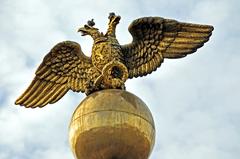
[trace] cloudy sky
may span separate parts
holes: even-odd
[[[106,30],[108,13],[113,11],[122,16],[121,21],[117,29],[117,36],[121,44],[125,44],[131,41],[131,37],[127,29],[132,20],[144,16],[160,16],[181,21],[213,25],[215,29],[209,42],[196,53],[182,59],[174,60],[166,60],[159,70],[146,77],[127,81],[127,90],[135,94],[145,101],[154,116],[156,128],[156,144],[149,159],[239,159],[240,153],[240,35],[240,23],[239,18],[240,4],[239,0],[181,0],[120,0],[116,1],[98,0],[0,0],[0,94],[0,159],[69,159],[73,158],[68,141],[68,127],[72,113],[85,95],[70,92],[56,104],[48,106],[42,109],[27,109],[14,105],[15,100],[29,84],[34,76],[34,72],[44,56],[56,43],[66,40],[73,40],[79,42],[87,56],[91,53],[92,40],[88,37],[82,37],[76,32],[77,28],[85,24],[87,20],[94,18],[97,26],[102,32]]]

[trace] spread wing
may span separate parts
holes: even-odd
[[[133,37],[132,43],[126,45],[122,45],[122,50],[126,65],[129,71],[129,78],[147,75],[156,70],[161,64],[165,58],[180,58],[184,57],[189,54],[193,53],[199,48],[205,44],[209,39],[213,30],[213,27],[208,25],[202,25],[186,23],[179,22],[175,20],[160,18],[162,17],[147,17],[134,20],[129,27],[129,31]]]
[[[29,87],[26,90],[16,101],[15,104],[23,105],[23,106],[32,108],[37,107],[42,107],[49,103],[51,104],[57,102],[60,98],[64,96],[69,89],[74,91],[78,91],[85,92],[84,83],[87,79],[91,77],[87,74],[87,70],[92,67],[91,59],[83,54],[79,44],[75,42],[69,41],[65,41],[60,43],[59,43],[53,47],[49,53],[44,57],[43,61],[36,71],[36,75]]]

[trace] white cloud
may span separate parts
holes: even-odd
[[[183,59],[173,60],[166,60],[159,70],[144,78],[135,79],[127,81],[127,90],[137,95],[147,103],[154,116],[157,134],[155,147],[150,159],[182,159],[199,158],[224,159],[228,158],[239,159],[240,139],[240,130],[239,126],[240,116],[239,97],[240,93],[239,88],[240,74],[239,70],[240,56],[237,51],[240,50],[239,25],[239,14],[239,2],[223,0],[219,1],[191,1],[187,0],[181,1],[123,1],[68,1],[26,0],[22,1],[11,0],[2,2],[0,10],[0,18],[1,22],[0,29],[1,36],[0,41],[0,132],[0,159],[12,159],[38,159],[73,158],[68,143],[68,123],[75,108],[84,96],[71,93],[67,95],[56,104],[48,106],[42,109],[26,109],[13,105],[15,98],[27,87],[33,76],[36,68],[44,56],[56,43],[67,39],[79,42],[86,53],[91,51],[91,38],[82,38],[76,31],[78,27],[84,24],[89,19],[94,18],[97,26],[103,31],[106,29],[108,12],[114,11],[123,17],[118,27],[117,34],[121,43],[127,43],[131,41],[131,37],[126,28],[132,20],[140,16],[157,15],[179,20],[214,25],[215,29],[209,42],[195,54]]]

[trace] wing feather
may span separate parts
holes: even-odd
[[[74,42],[70,41],[66,41],[59,43],[53,47],[49,53],[44,57],[43,61],[40,65],[36,71],[36,75],[32,82],[22,95],[16,100],[15,104],[18,104],[27,107],[35,108],[36,107],[42,107],[50,103],[51,104],[56,102],[67,93],[68,90],[70,89],[74,91],[80,91],[84,92],[85,90],[84,85],[78,83],[84,83],[87,79],[87,70],[92,67],[91,59],[83,54],[81,50],[80,45]]]
[[[208,25],[203,25],[179,22],[175,20],[170,19],[166,19],[159,17],[145,17],[134,20],[129,27],[129,31],[132,35],[133,39],[132,43],[126,45],[122,45],[122,50],[126,65],[129,71],[129,78],[144,76],[156,70],[161,64],[165,58],[181,58],[186,56],[194,52],[199,48],[203,46],[205,42],[207,42],[213,31],[213,27]]]

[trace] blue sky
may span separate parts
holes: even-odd
[[[165,60],[164,64],[154,73],[146,77],[127,81],[127,90],[137,95],[148,105],[154,117],[156,128],[156,144],[149,159],[238,159],[240,155],[240,68],[240,27],[239,14],[240,2],[236,0],[220,0],[216,1],[210,0],[184,0],[180,1],[166,0],[135,0],[131,1],[123,0],[116,1],[98,0],[80,0],[74,1],[60,0],[1,0],[0,15],[0,108],[0,159],[54,159],[73,158],[68,142],[68,126],[72,114],[76,107],[85,95],[70,92],[56,104],[48,106],[42,109],[27,109],[14,105],[15,100],[29,84],[34,76],[35,70],[49,50],[58,42],[66,40],[73,40],[79,43],[86,54],[90,55],[92,43],[91,37],[82,37],[75,31],[88,20],[94,18],[97,26],[102,32],[106,30],[108,13],[113,11],[123,17],[117,29],[117,36],[121,45],[131,42],[131,37],[126,28],[134,19],[145,16],[159,16],[179,20],[179,21],[213,25],[215,29],[209,42],[196,53],[182,59],[174,60]]]

